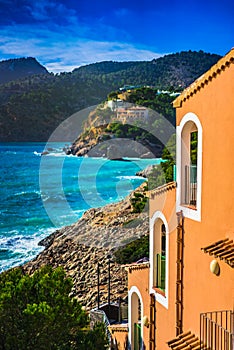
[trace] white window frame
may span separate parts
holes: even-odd
[[[158,302],[166,308],[168,309],[168,305],[169,285],[169,229],[168,224],[164,215],[161,211],[156,211],[153,216],[150,220],[150,273],[149,280],[150,294],[154,294],[155,296],[156,301]],[[154,227],[155,223],[158,219],[159,220],[165,225],[166,237],[166,267],[165,272],[166,270],[165,283],[165,292],[163,296],[161,293],[158,293],[154,282],[155,278],[154,277],[156,272],[155,269],[156,265],[156,261],[154,249],[154,238],[155,240],[154,231]],[[161,230],[159,233],[161,238]]]
[[[128,317],[129,323],[128,321],[129,327],[128,336],[130,345],[130,349],[133,349],[134,345],[134,339],[132,339],[132,332],[133,334],[132,325],[132,296],[134,293],[137,294],[138,297],[140,301],[141,307],[141,336],[142,342],[141,349],[143,350],[144,348],[144,339],[143,334],[144,336],[143,312],[144,308],[143,301],[141,294],[139,290],[136,286],[132,286],[128,292]]]
[[[176,138],[177,142],[176,147],[177,147],[176,166],[177,181],[176,210],[178,212],[182,210],[184,217],[186,217],[196,221],[201,221],[201,203],[202,181],[202,137],[203,139],[202,130],[202,126],[199,119],[195,113],[189,112],[183,117],[179,125],[176,129],[176,133],[177,137]],[[196,125],[198,133],[198,143],[197,148],[198,146],[197,159],[197,197],[196,208],[188,207],[182,204],[182,200],[181,196],[182,192],[182,185],[181,170],[183,165],[182,154],[182,146],[183,148],[182,141],[183,143],[182,137],[182,133],[185,126],[187,122],[192,122]]]

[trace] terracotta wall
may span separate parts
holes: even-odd
[[[176,333],[175,327],[176,325],[175,310],[176,280],[176,231],[177,221],[175,209],[176,199],[176,191],[177,190],[173,189],[160,194],[150,201],[150,217],[152,218],[155,212],[159,211],[163,212],[168,224],[170,233],[169,234],[169,274],[168,303],[168,309],[157,302],[156,305],[156,343],[158,349],[164,349],[166,345],[166,341],[168,341],[174,337]]]
[[[233,218],[234,208],[234,158],[233,154],[234,142],[234,63],[228,68],[207,84],[198,92],[183,103],[182,108],[177,108],[177,124],[179,124],[183,116],[189,112],[195,113],[202,124],[203,132],[202,179],[202,196],[201,223],[185,217],[184,266],[184,326],[183,331],[190,330],[199,335],[199,318],[201,312],[213,311],[233,308],[234,300],[234,269],[224,262],[218,259],[220,266],[220,275],[216,276],[210,272],[210,263],[214,258],[203,252],[201,248],[227,237],[234,240],[234,222]],[[169,306],[168,310],[157,302],[157,348],[161,350],[168,349],[166,342],[176,336],[175,326],[176,266],[176,239],[175,190],[156,197],[150,201],[150,216],[152,217],[155,211],[161,210],[170,224],[171,229],[169,243]]]
[[[209,267],[212,257],[202,252],[200,248],[227,237],[234,239],[234,223],[233,219],[234,205],[234,183],[233,179],[234,167],[233,147],[234,141],[234,79],[234,63],[223,71],[207,84],[198,92],[183,103],[182,108],[177,108],[177,125],[186,113],[191,112],[195,113],[202,124],[203,132],[202,180],[202,196],[201,223],[185,218],[185,279],[186,283],[184,292],[185,306],[185,327],[195,327],[196,332],[200,331],[198,313],[215,310],[232,309],[234,301],[234,270],[224,262],[220,261],[221,272],[219,277],[212,274]]]
[[[149,284],[149,268],[145,268],[135,270],[137,269],[128,272],[128,290],[130,290],[133,285],[137,287],[141,295],[143,303],[143,316],[147,316],[149,321],[150,317],[150,305]],[[144,346],[145,346],[144,350],[148,350],[149,348],[149,328],[145,326],[144,325],[143,332],[143,338]]]
[[[127,326],[125,331],[123,330],[116,330],[113,328],[109,327],[111,333],[113,345],[112,348],[114,350],[127,350],[128,348],[128,333]]]
[[[220,237],[220,233],[213,228],[222,226],[222,230],[227,233],[233,229],[231,214],[234,210],[234,202],[233,198],[234,188],[233,174],[234,170],[234,159],[233,155],[234,137],[234,82],[233,78],[234,74],[234,63],[228,68],[227,68],[198,92],[183,103],[182,108],[177,108],[177,124],[179,124],[181,119],[186,113],[191,112],[195,113],[198,117],[202,125],[203,131],[203,140],[202,191],[202,222],[207,224],[207,230],[205,235],[199,236],[202,240],[202,244],[208,244],[210,239],[213,240]],[[214,215],[217,217],[210,219],[210,214]]]

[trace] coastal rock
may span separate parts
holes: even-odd
[[[81,219],[74,224],[60,229],[41,241],[39,245],[44,245],[45,249],[34,259],[24,265],[25,272],[32,274],[36,270],[44,265],[50,265],[54,267],[62,266],[65,269],[67,276],[72,278],[73,282],[72,296],[76,297],[88,311],[97,305],[97,268],[98,262],[100,267],[100,304],[108,302],[108,269],[109,259],[111,259],[111,293],[110,297],[112,302],[117,301],[119,297],[124,298],[127,296],[127,275],[124,267],[116,263],[113,258],[113,254],[114,250],[123,245],[144,235],[149,234],[148,215],[145,211],[139,214],[133,212],[131,200],[135,193],[131,193],[128,197],[118,203],[108,205],[102,208],[93,208],[85,212]],[[143,184],[135,191],[145,193],[145,184]]]
[[[90,113],[84,125],[84,130],[68,149],[66,149],[66,153],[78,156],[99,157],[104,157],[110,159],[135,158],[151,158],[160,157],[162,152],[162,146],[157,143],[150,142],[147,138],[131,136],[127,133],[120,135],[116,132],[111,131],[110,125],[116,122],[116,115],[111,115],[107,107],[101,109],[98,108]],[[137,122],[142,122],[141,117]],[[108,112],[110,114],[107,119]],[[104,112],[105,117],[102,116]]]
[[[139,176],[146,178],[148,178],[149,175],[156,166],[157,168],[157,165],[150,165],[148,166],[144,169],[137,172],[136,175]]]

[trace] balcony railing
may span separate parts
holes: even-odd
[[[228,310],[219,311],[204,313],[200,314],[200,339],[202,344],[206,346],[210,350],[234,350],[234,311]],[[201,349],[203,348],[201,344]]]
[[[196,206],[197,198],[197,167],[196,165],[192,165],[190,166],[186,165],[185,168],[185,193],[184,204]]]
[[[139,323],[135,323],[134,326],[134,350],[140,350],[142,347],[141,329],[141,325]]]
[[[156,287],[164,291],[165,291],[165,267],[166,259],[165,255],[159,254],[158,253],[156,257],[157,259],[157,265],[156,274],[157,272],[156,279]]]

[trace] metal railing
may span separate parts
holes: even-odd
[[[156,259],[157,263],[156,274],[156,287],[161,289],[161,290],[165,291],[165,269],[166,259],[165,255],[159,254],[157,254]]]
[[[195,165],[190,165],[192,166],[186,165],[185,168],[185,193],[184,204],[196,206],[197,200],[197,166]]]
[[[234,311],[230,310],[221,310],[223,311],[218,311],[203,313],[200,316],[200,334],[201,348],[202,350],[204,345],[210,350],[234,350]]]

